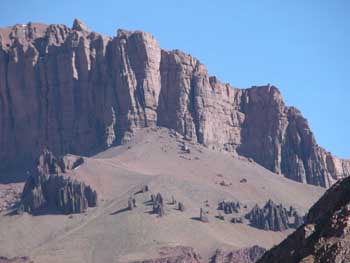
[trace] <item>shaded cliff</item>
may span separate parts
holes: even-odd
[[[333,262],[335,263],[350,262],[350,227],[349,223],[350,215],[350,178],[345,178],[333,185],[313,206],[309,211],[306,224],[299,228],[281,243],[267,252],[258,262],[263,263],[288,262],[292,263],[307,262]]]
[[[327,187],[340,177],[350,175],[350,162],[336,158],[318,146],[307,122],[296,108],[286,106],[278,89],[270,85],[245,89],[236,89],[208,75],[206,68],[196,59],[178,50],[170,51],[162,50],[153,36],[144,32],[119,30],[116,37],[110,38],[91,31],[81,21],[75,20],[72,28],[62,25],[48,25],[32,23],[0,29],[0,159],[3,168],[17,162],[33,161],[44,147],[48,148],[56,154],[89,154],[129,138],[135,128],[161,126],[174,129],[190,140],[194,140],[211,148],[227,150],[252,158],[267,169],[298,181]]]

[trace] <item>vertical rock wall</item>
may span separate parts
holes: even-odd
[[[26,24],[0,29],[0,153],[1,167],[8,167],[17,162],[33,161],[44,147],[56,153],[90,154],[120,142],[132,133],[133,129],[157,125],[173,129],[184,135],[187,139],[197,141],[211,148],[230,151],[252,158],[267,169],[297,181],[328,187],[339,178],[350,175],[350,162],[335,157],[318,146],[307,122],[297,109],[285,105],[278,89],[270,85],[245,89],[238,89],[222,83],[215,77],[210,77],[204,65],[196,59],[178,50],[170,51],[162,50],[152,35],[144,32],[119,30],[116,37],[109,38],[90,31],[82,22],[75,20],[72,28],[62,25]]]

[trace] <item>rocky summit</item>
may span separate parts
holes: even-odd
[[[23,165],[31,163],[45,147],[59,155],[67,153],[86,155],[126,141],[137,128],[160,126],[173,129],[190,141],[197,142],[213,149],[224,150],[250,158],[271,171],[300,182],[328,187],[338,179],[350,174],[350,162],[335,157],[318,145],[306,120],[296,108],[286,106],[278,89],[272,85],[256,86],[246,89],[239,89],[220,82],[217,78],[209,75],[206,68],[195,58],[178,50],[170,51],[161,49],[157,41],[151,34],[139,31],[118,30],[116,37],[107,37],[92,31],[79,20],[75,20],[72,28],[65,25],[48,25],[37,23],[20,24],[0,29],[0,162],[3,169],[19,163]]]
[[[307,216],[307,222],[281,243],[266,253],[258,262],[263,263],[288,262],[292,263],[311,262],[328,262],[337,263],[350,262],[350,227],[349,223],[350,215],[350,194],[350,178],[346,178],[333,185],[311,208]]]

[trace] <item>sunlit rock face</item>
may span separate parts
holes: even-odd
[[[228,151],[249,157],[269,170],[300,182],[328,187],[339,178],[350,175],[350,162],[335,157],[318,146],[307,122],[296,108],[286,106],[278,89],[270,85],[241,89],[234,88],[209,75],[204,65],[195,58],[178,50],[170,51],[162,50],[157,41],[151,34],[139,31],[118,30],[116,37],[110,38],[89,30],[81,21],[75,20],[72,28],[64,25],[48,25],[33,23],[0,29],[0,158],[2,167],[9,167],[15,163],[32,162],[44,148],[49,148],[55,154],[90,154],[130,138],[134,129],[152,126],[161,126],[174,129],[189,140],[196,141],[214,149]]]

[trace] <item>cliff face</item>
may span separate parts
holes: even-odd
[[[174,129],[190,140],[195,140],[211,148],[228,150],[252,158],[267,169],[298,181],[328,187],[337,179],[350,174],[350,162],[336,158],[318,146],[307,122],[297,109],[286,106],[278,89],[269,85],[242,90],[221,83],[214,77],[210,77],[205,67],[196,59],[180,51],[166,51],[161,49],[153,36],[144,32],[118,30],[117,37],[109,38],[91,31],[77,19],[72,28],[62,25],[27,24],[0,29],[0,158],[3,168],[16,162],[33,161],[43,148],[48,148],[56,154],[70,153],[79,154],[88,154],[120,142],[129,137],[133,129],[149,126],[162,126]]]

